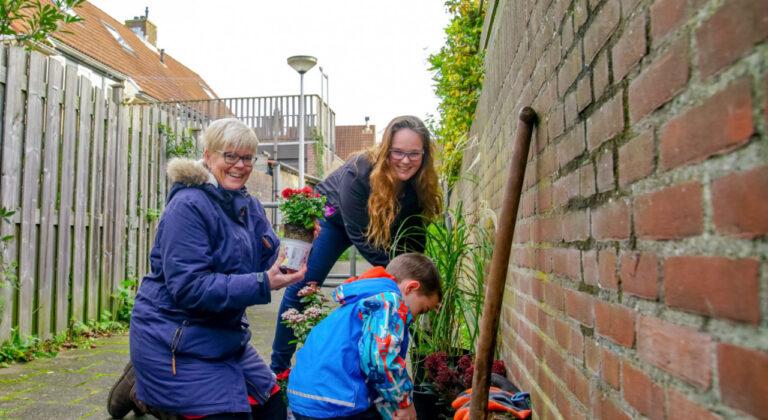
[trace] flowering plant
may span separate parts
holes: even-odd
[[[305,341],[311,329],[327,316],[331,310],[328,297],[322,293],[319,285],[314,282],[310,282],[297,293],[301,301],[305,306],[303,312],[292,307],[281,314],[282,323],[293,330],[294,335],[296,338],[293,342],[301,344]]]
[[[445,352],[437,352],[427,356],[424,360],[424,364],[427,379],[433,382],[438,393],[443,401],[452,401],[459,393],[472,386],[472,379],[474,371],[474,355],[463,355],[454,364]],[[506,377],[506,369],[503,361],[499,360],[495,360],[492,365],[492,372]]]
[[[314,230],[315,220],[322,218],[324,216],[326,197],[319,194],[315,193],[311,187],[307,186],[300,189],[285,188],[281,193],[282,199],[279,208],[283,216],[284,224],[303,228],[309,230]]]

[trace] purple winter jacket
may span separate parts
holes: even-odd
[[[265,272],[276,259],[279,242],[260,203],[245,190],[229,191],[216,187],[214,179],[200,163],[189,160],[175,160],[168,164],[169,179],[173,182],[150,255],[151,272],[144,277],[137,295],[130,326],[130,351],[137,378],[137,397],[149,405],[166,411],[191,415],[203,415],[225,412],[251,412],[246,395],[251,394],[260,404],[267,400],[275,383],[275,376],[249,343],[251,334],[245,312],[249,305],[270,303],[269,283]]]

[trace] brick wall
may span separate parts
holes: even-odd
[[[478,143],[465,154],[463,172],[473,179],[458,185],[452,200],[463,200],[466,210],[499,209],[519,108],[531,104],[541,117],[531,148],[511,259],[501,323],[501,351],[515,381],[531,392],[538,418],[594,418],[709,419],[768,415],[768,208],[768,0],[499,0],[490,2],[485,28],[486,78],[472,131]]]

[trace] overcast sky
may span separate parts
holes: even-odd
[[[285,63],[290,55],[314,55],[330,79],[330,103],[336,114],[337,125],[362,124],[368,115],[380,134],[387,122],[397,115],[410,114],[422,117],[435,112],[437,100],[432,91],[431,75],[428,71],[427,56],[440,48],[444,41],[443,29],[449,20],[441,0],[287,0],[277,1],[255,0],[248,1],[160,0],[90,0],[97,6],[121,22],[131,17],[143,14],[145,6],[149,6],[149,20],[158,26],[158,46],[202,76],[220,97],[299,94],[299,75]],[[320,73],[316,67],[305,75],[305,93],[320,94]]]

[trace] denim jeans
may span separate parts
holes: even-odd
[[[323,219],[320,223],[321,228],[319,236],[314,242],[307,263],[308,269],[304,280],[288,287],[285,291],[279,308],[271,356],[271,369],[276,373],[282,372],[291,366],[291,360],[296,348],[296,344],[288,343],[295,339],[292,329],[282,324],[280,315],[290,308],[304,309],[297,294],[300,289],[310,282],[323,283],[331,269],[341,255],[351,244],[344,228],[340,223]]]

